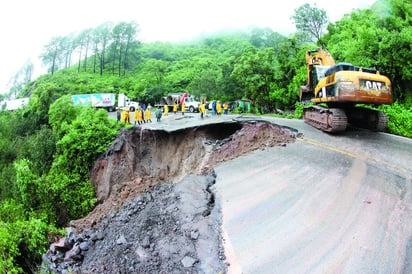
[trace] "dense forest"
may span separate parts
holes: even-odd
[[[197,97],[211,100],[234,101],[240,99],[250,99],[253,103],[252,113],[263,115],[285,114],[299,119],[303,105],[298,102],[300,86],[306,83],[305,51],[321,47],[326,48],[338,62],[348,62],[360,66],[377,69],[392,80],[394,105],[379,107],[389,116],[389,131],[395,134],[412,137],[412,15],[412,3],[400,0],[380,0],[369,9],[355,10],[335,23],[329,23],[325,10],[305,4],[297,9],[292,17],[298,32],[286,37],[270,29],[255,28],[220,33],[180,43],[143,43],[138,40],[139,26],[136,22],[105,23],[77,34],[55,37],[44,47],[41,57],[49,72],[31,80],[33,65],[25,65],[14,79],[14,84],[9,93],[0,97],[30,97],[29,105],[14,112],[0,111],[0,274],[36,272],[42,255],[56,234],[64,233],[63,228],[69,221],[86,215],[95,206],[94,190],[90,182],[89,170],[98,156],[104,152],[125,125],[108,118],[106,111],[86,107],[72,106],[70,94],[111,92],[124,93],[138,101],[153,104],[169,92],[187,92]]]

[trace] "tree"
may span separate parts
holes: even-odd
[[[71,100],[70,95],[64,95],[56,100],[50,107],[48,113],[49,119],[49,123],[51,126],[53,132],[58,139],[60,139],[64,136],[66,132],[62,130],[67,126],[64,126],[73,122],[77,116],[79,112],[79,107],[73,105]]]
[[[276,53],[279,46],[279,45],[285,38],[285,37],[269,28],[253,28],[251,32],[250,40],[252,45],[253,45],[258,48],[273,47]]]
[[[49,66],[48,70],[52,75],[57,71],[65,58],[64,57],[63,45],[64,43],[65,37],[61,36],[57,36],[52,38],[50,42],[44,47],[43,52],[40,57],[44,65]]]
[[[53,156],[55,152],[56,143],[56,139],[51,129],[48,126],[44,125],[33,134],[29,135],[21,140],[21,144],[18,144],[19,148],[18,159],[26,159],[30,161],[31,167],[32,172],[40,176],[48,172],[52,164],[53,160]]]
[[[89,171],[97,157],[106,150],[117,134],[118,129],[114,120],[108,118],[107,112],[102,109],[97,110],[91,107],[77,108],[80,112],[72,122],[64,125],[62,131],[66,133],[62,138],[57,141],[57,152],[55,164],[52,168],[57,168],[66,172],[79,174],[81,180],[85,180],[89,178]]]
[[[77,46],[79,54],[78,65],[78,72],[80,72],[82,60],[83,60],[83,70],[87,72],[87,66],[88,52],[90,44],[92,37],[92,29],[85,29],[77,36],[76,41]],[[84,58],[83,55],[83,49],[84,51]]]
[[[32,79],[34,67],[33,63],[31,61],[27,61],[21,69],[10,79],[9,84],[11,84],[10,93],[14,94],[13,98],[18,98],[25,85],[29,83]]]
[[[130,50],[132,47],[137,46],[136,39],[136,35],[138,31],[138,25],[133,21],[129,23],[121,22],[114,26],[112,33],[113,40],[112,47],[113,60],[112,69],[112,74],[115,74],[115,65],[117,60],[118,77],[124,75],[129,66],[128,62]],[[121,72],[123,68],[123,73]]]
[[[104,68],[105,60],[105,56],[108,44],[109,44],[111,36],[112,23],[111,22],[107,22],[100,25],[95,29],[93,34],[94,50],[94,58],[93,71],[95,74],[96,70],[96,61],[98,57],[99,59],[99,73],[102,77]]]
[[[318,43],[323,35],[323,32],[329,20],[328,20],[325,9],[317,9],[316,4],[312,7],[307,3],[294,10],[295,14],[290,18],[293,20],[296,27],[297,31],[302,33],[307,36],[308,41]]]
[[[232,74],[238,81],[243,83],[245,87],[245,97],[253,100],[259,111],[264,113],[273,111],[275,105],[271,98],[270,94],[272,90],[272,85],[275,79],[275,57],[273,48],[267,48],[260,50],[252,47],[237,60]]]
[[[34,90],[29,102],[30,113],[25,114],[37,120],[38,126],[48,123],[48,114],[50,105],[53,101],[53,97],[57,89],[58,91],[58,86],[54,83],[48,82],[44,83],[40,83]]]
[[[64,56],[64,68],[67,69],[71,66],[72,56],[74,50],[76,45],[75,43],[74,34],[70,34],[70,35],[64,37],[64,38],[62,41],[62,53]]]

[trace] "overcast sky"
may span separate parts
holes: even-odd
[[[230,28],[246,28],[250,26],[267,27],[284,35],[288,35],[294,32],[295,28],[290,18],[294,13],[295,9],[306,3],[325,9],[329,19],[333,22],[342,18],[344,14],[350,13],[353,9],[370,7],[376,0],[347,0],[343,1],[327,0],[288,0],[284,1],[268,0],[109,0],[11,0],[0,1],[0,35],[2,39],[0,50],[0,94],[8,91],[7,84],[11,77],[29,60],[35,64],[35,74],[43,73],[45,69],[41,64],[38,57],[42,52],[43,46],[47,44],[53,36],[63,36],[89,28],[94,28],[107,21],[115,23],[122,21],[135,21],[141,27],[138,39],[145,42],[160,41],[175,41],[186,40],[202,34]]]

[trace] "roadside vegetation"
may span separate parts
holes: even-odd
[[[270,29],[253,28],[241,31],[221,33],[181,43],[143,43],[138,40],[139,27],[135,22],[105,23],[93,29],[84,30],[76,36],[70,35],[53,38],[41,54],[44,63],[49,69],[47,74],[31,80],[32,65],[28,64],[16,75],[12,89],[0,99],[14,95],[31,98],[28,107],[12,112],[0,111],[0,274],[36,272],[42,254],[54,238],[70,220],[85,216],[95,205],[94,190],[90,181],[89,171],[97,157],[104,152],[124,125],[109,118],[104,110],[72,106],[70,94],[108,92],[123,93],[137,101],[154,104],[169,92],[187,92],[199,98],[232,102],[245,98],[253,103],[250,112],[257,114],[274,114],[292,118],[301,118],[303,106],[299,101],[299,87],[306,83],[305,51],[319,47],[326,47],[337,61],[349,62],[364,67],[376,68],[391,79],[395,101],[393,105],[379,107],[389,116],[389,132],[412,138],[412,49],[412,5],[402,0],[376,1],[371,9],[356,10],[335,23],[329,25],[324,10],[305,4],[297,9],[292,17],[297,28],[296,34],[286,37]],[[316,21],[319,26],[310,28],[302,22],[308,19]]]

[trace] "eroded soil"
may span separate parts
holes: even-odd
[[[227,264],[222,242],[221,229],[221,212],[217,205],[214,187],[215,179],[213,168],[218,164],[258,149],[286,144],[294,141],[297,133],[268,122],[251,120],[246,122],[228,122],[184,129],[178,131],[168,132],[161,130],[144,130],[138,127],[122,131],[106,153],[98,159],[92,171],[92,181],[96,188],[96,193],[99,203],[89,215],[82,219],[72,221],[68,237],[52,245],[43,259],[45,268],[52,272],[93,273],[226,273]]]

